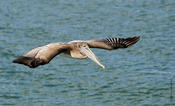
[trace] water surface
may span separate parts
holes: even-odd
[[[146,105],[175,105],[175,59],[175,36],[175,1],[173,0],[87,0],[89,1],[81,0],[10,0],[1,0],[0,3],[0,105],[18,105],[38,106],[42,105],[81,106],[110,106],[123,105],[127,106]],[[97,49],[93,49],[94,52],[106,67],[105,69],[102,69],[89,59],[83,60],[77,60],[58,56],[52,60],[49,64],[35,69],[31,69],[22,65],[13,64],[12,60],[16,58],[31,49],[40,45],[44,45],[51,42],[66,42],[79,39],[84,40],[111,37],[127,37],[134,36],[136,35],[140,35],[141,39],[137,44],[129,48],[110,51],[101,50]],[[171,79],[173,83],[172,90],[170,90]],[[170,100],[171,92],[173,97]]]

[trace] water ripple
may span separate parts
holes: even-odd
[[[175,105],[174,98],[174,76],[175,78],[174,65],[175,49],[174,26],[175,16],[174,14],[175,4],[174,0],[160,0],[154,1],[140,0],[130,1],[110,0],[104,1],[100,0],[84,2],[80,0],[73,2],[69,0],[58,0],[51,1],[47,0],[43,1],[39,0],[38,1],[32,0],[28,1],[20,0],[2,0],[0,4],[0,57],[0,105],[38,105],[65,105],[86,106],[97,105],[101,106],[132,105]],[[82,40],[93,39],[108,37],[126,37],[133,36],[136,35],[141,35],[141,40],[135,45],[126,49],[120,49],[112,51],[93,49],[94,52],[105,66],[105,69],[101,69],[99,66],[89,59],[81,60],[72,59],[58,56],[52,60],[49,64],[33,69],[20,65],[12,63],[12,60],[31,49],[40,45],[44,45],[51,42],[65,42],[78,39]],[[170,90],[171,80],[173,80],[172,91]],[[171,92],[173,97],[170,101]]]

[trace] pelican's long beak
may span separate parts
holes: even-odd
[[[81,47],[80,50],[80,52],[84,54],[89,58],[95,62],[100,66],[103,68],[106,68],[104,66],[98,59],[95,55],[90,49],[88,46],[84,46],[86,47]]]

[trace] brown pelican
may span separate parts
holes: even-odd
[[[95,40],[91,40],[83,41],[81,40],[71,41],[67,43],[60,42],[47,44],[48,45],[38,47],[33,49],[27,53],[14,60],[13,63],[23,64],[32,68],[38,67],[39,65],[43,65],[48,63],[57,55],[61,53],[66,54],[67,54],[73,58],[84,59],[88,57],[89,58],[95,62],[103,68],[104,68],[104,66],[98,59],[95,55],[90,49],[91,48],[99,48],[108,50],[112,50],[120,48],[126,48],[136,43],[141,38],[138,36],[134,37],[124,38],[110,38]]]

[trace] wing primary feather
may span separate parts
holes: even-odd
[[[126,48],[133,45],[134,44],[138,41],[139,41],[140,37],[138,36],[134,36],[136,37],[121,38],[109,38],[98,40],[93,40],[87,41],[87,42],[89,46],[89,47],[94,48],[100,48],[110,50],[121,48]]]

